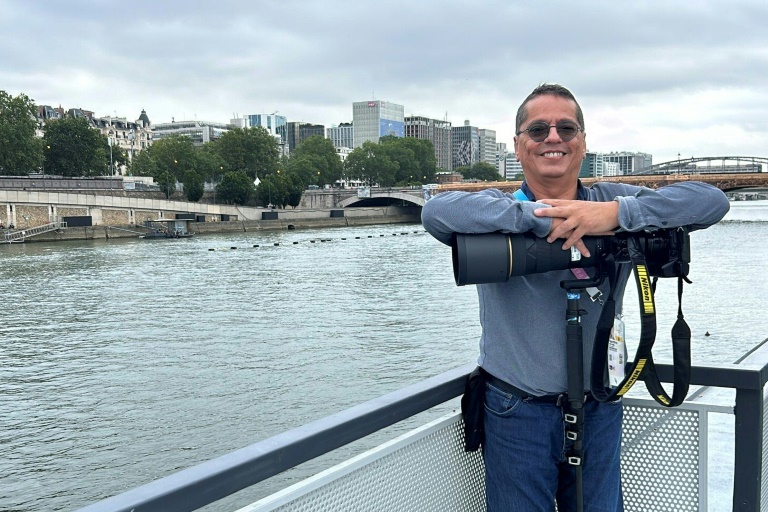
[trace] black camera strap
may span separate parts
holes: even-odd
[[[640,306],[641,331],[639,343],[633,363],[627,368],[625,378],[614,389],[606,388],[604,378],[610,333],[614,323],[615,311],[614,293],[616,281],[616,266],[613,260],[605,262],[610,285],[610,291],[598,322],[592,354],[591,379],[591,391],[595,399],[602,402],[616,399],[626,394],[641,376],[654,399],[660,404],[667,407],[673,407],[681,404],[687,395],[690,379],[691,360],[690,355],[690,329],[684,319],[681,306],[683,283],[683,276],[678,276],[678,318],[672,330],[674,374],[674,390],[671,398],[661,385],[653,360],[652,351],[656,335],[656,319],[654,298],[655,278],[652,284],[647,268],[644,253],[635,239],[629,237],[627,247],[636,281]]]

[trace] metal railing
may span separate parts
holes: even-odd
[[[66,228],[68,223],[56,221],[54,222],[22,230],[10,231],[5,233],[2,241],[6,243],[10,243],[22,241],[30,237],[41,234]]]
[[[273,437],[83,508],[80,512],[147,511],[177,512],[195,510],[256,484],[296,466],[459,396],[463,393],[465,379],[475,365],[469,364]],[[764,421],[764,390],[768,377],[768,350],[763,349],[737,364],[694,366],[691,372],[691,384],[735,390],[734,456],[732,510],[758,512],[768,493],[764,447],[767,442]],[[662,382],[672,382],[673,370],[670,365],[656,364]],[[686,409],[693,410],[697,408],[694,404]]]

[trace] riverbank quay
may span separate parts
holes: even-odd
[[[186,220],[188,231],[198,234],[293,229],[382,224],[419,223],[421,207],[397,205],[341,208],[289,209],[282,210],[229,205],[198,203],[141,197],[106,195],[94,192],[85,193],[11,190],[0,190],[0,221],[8,228],[13,224],[15,231],[28,229],[54,222],[67,222],[66,228],[26,238],[25,241],[83,240],[136,237],[148,231],[143,226],[146,221],[169,220]]]
[[[375,215],[369,211],[369,215],[353,215],[342,218],[303,218],[298,215],[291,218],[261,221],[234,221],[202,222],[190,223],[192,231],[195,235],[264,231],[312,229],[372,225],[403,224],[420,223],[419,214],[405,214],[393,212]],[[131,225],[123,226],[110,226],[74,227],[27,238],[25,242],[43,242],[77,240],[91,240],[121,238],[135,238],[147,232],[143,227]]]

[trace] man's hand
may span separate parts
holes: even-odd
[[[560,238],[566,238],[562,248],[567,250],[574,246],[585,256],[590,256],[589,252],[581,239],[585,236],[610,236],[619,225],[618,220],[618,211],[619,205],[617,201],[604,202],[552,199],[544,199],[536,202],[550,205],[552,208],[541,208],[534,211],[534,215],[538,217],[552,217],[552,226],[546,241],[551,243]]]

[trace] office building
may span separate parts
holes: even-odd
[[[501,177],[506,177],[506,167],[507,147],[506,143],[496,143],[496,167]]]
[[[262,127],[266,129],[269,133],[279,139],[279,144],[287,144],[287,120],[285,116],[276,115],[276,113],[270,114],[255,114],[247,115],[241,118],[235,118],[230,121],[231,124],[240,128]]]
[[[326,136],[332,143],[335,148],[353,148],[354,144],[354,131],[352,123],[342,123],[337,126],[333,126],[326,129]]]
[[[505,173],[507,181],[513,181],[522,180],[522,174],[523,172],[521,163],[517,159],[514,152],[507,152],[506,156],[505,167]]]
[[[425,140],[429,140],[433,143],[435,152],[436,168],[448,171],[453,170],[451,154],[451,123],[447,121],[443,121],[420,116],[411,116],[405,118],[405,136]]]
[[[604,153],[603,158],[605,162],[615,162],[619,164],[619,175],[628,175],[637,173],[644,169],[652,167],[652,155],[646,153],[624,152],[612,152],[610,153]]]
[[[230,124],[195,120],[181,121],[177,122],[173,120],[169,123],[160,123],[152,126],[153,139],[158,140],[171,135],[180,135],[189,137],[195,146],[199,146],[217,139],[232,128]]]
[[[463,126],[455,126],[451,128],[452,150],[452,169],[455,170],[459,167],[470,167],[479,162],[480,148],[480,143],[479,128],[470,125],[470,121],[466,120]]]
[[[603,154],[587,151],[585,158],[582,161],[579,174],[579,178],[598,177],[604,176],[604,161]]]
[[[496,134],[495,130],[485,129],[478,129],[479,143],[479,153],[478,157],[480,162],[485,162],[492,166],[497,168],[497,157]]]
[[[369,141],[378,143],[381,136],[392,135],[399,137],[404,137],[404,106],[381,100],[373,100],[353,103],[354,148],[360,147],[365,142]]]
[[[302,122],[288,122],[286,129],[288,149],[289,153],[292,153],[303,141],[312,136],[317,135],[325,138],[325,126]]]

